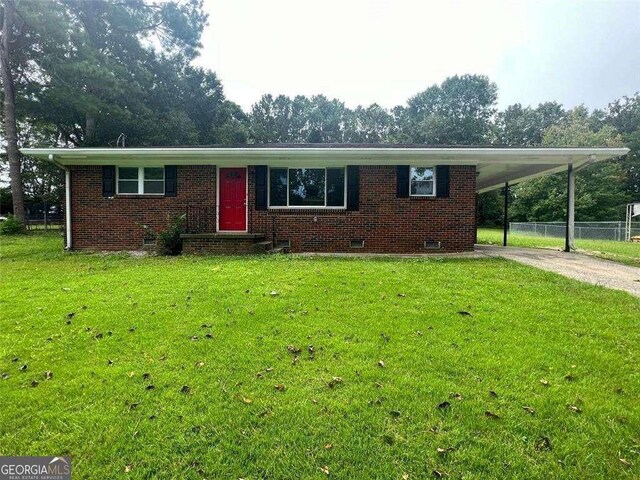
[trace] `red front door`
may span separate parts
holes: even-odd
[[[219,231],[246,231],[246,168],[219,168]]]

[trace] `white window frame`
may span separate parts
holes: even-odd
[[[269,167],[267,178],[267,193],[269,209],[318,209],[341,210],[346,210],[347,194],[347,186],[348,182],[347,175],[347,168],[343,166],[332,166],[330,167]],[[309,205],[305,206],[293,205],[289,205],[289,195],[290,191],[289,176],[289,170],[298,170],[299,169],[323,169],[325,172],[325,188],[324,197],[325,205]],[[327,169],[342,169],[344,173],[344,201],[342,206],[327,206]],[[285,206],[280,205],[274,206],[271,205],[270,191],[271,181],[270,173],[272,169],[280,170],[285,169],[287,170],[287,205]]]
[[[436,179],[436,166],[410,166],[409,179],[409,193],[410,197],[436,197],[436,190],[437,186]],[[411,188],[413,172],[415,168],[428,168],[432,170],[433,176],[433,194],[411,194]]]
[[[165,171],[164,167],[160,166],[151,166],[147,165],[146,167],[144,166],[134,167],[136,166],[118,166],[116,169],[116,195],[129,196],[138,195],[151,196],[164,196],[166,191],[166,184]],[[163,184],[163,193],[144,193],[144,168],[162,168],[163,174],[162,182]],[[137,182],[138,188],[137,193],[120,193],[119,189],[120,175],[120,168],[138,168],[138,175]],[[151,181],[155,181],[160,182],[160,180],[148,180]],[[129,181],[133,182],[133,179],[129,180]]]

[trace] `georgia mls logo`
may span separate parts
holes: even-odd
[[[70,457],[45,457],[24,456],[20,457],[0,457],[0,480],[71,480],[71,462]]]

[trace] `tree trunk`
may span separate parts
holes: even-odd
[[[23,222],[25,215],[24,198],[21,174],[21,160],[18,148],[18,140],[15,110],[15,98],[14,83],[10,66],[11,50],[14,40],[13,35],[15,15],[15,6],[12,0],[4,0],[4,15],[2,29],[2,38],[0,42],[0,66],[4,96],[4,116],[5,136],[7,144],[6,152],[8,158],[11,190],[13,199],[13,209],[15,217]]]

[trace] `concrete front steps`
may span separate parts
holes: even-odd
[[[273,242],[265,239],[267,235],[258,233],[201,233],[197,234],[182,234],[181,238],[183,242],[183,253],[195,255],[202,254],[263,254],[280,253],[284,250],[281,248],[273,248]]]

